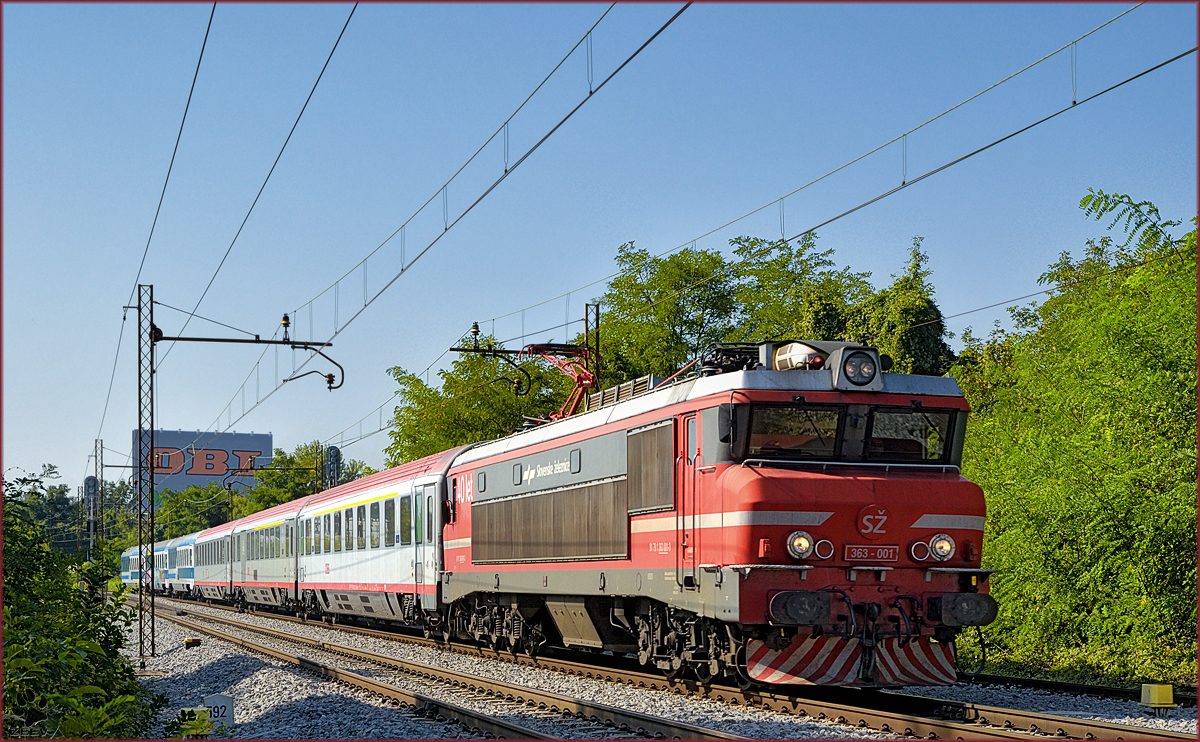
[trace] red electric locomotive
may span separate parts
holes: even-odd
[[[546,643],[632,654],[672,676],[687,671],[703,682],[724,674],[743,682],[876,686],[947,684],[956,680],[954,639],[964,627],[988,625],[997,613],[979,557],[986,513],[982,490],[959,474],[968,407],[953,378],[881,373],[891,362],[873,348],[835,342],[791,341],[718,348],[694,378],[664,384],[649,376],[590,397],[587,411],[467,449],[454,456],[447,470],[437,607],[422,616],[428,627],[440,633],[533,652]]]

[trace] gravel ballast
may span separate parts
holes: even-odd
[[[1192,735],[1197,733],[1197,707],[1179,707],[1171,710],[1163,717],[1154,716],[1151,711],[1131,700],[1094,697],[1011,685],[984,685],[961,685],[941,687],[907,687],[902,692],[929,697],[973,703],[983,705],[1024,710],[1076,719],[1097,721],[1124,725],[1149,727]]]
[[[335,683],[270,657],[244,651],[231,644],[202,635],[200,647],[185,648],[184,640],[193,636],[178,626],[160,617],[156,622],[156,657],[146,657],[146,671],[165,673],[162,677],[146,677],[141,682],[153,691],[165,695],[169,701],[159,720],[163,726],[175,718],[181,709],[201,707],[207,694],[222,693],[234,698],[234,727],[229,735],[235,738],[377,739],[382,738],[471,738],[461,727],[415,718],[375,695]],[[125,650],[138,666],[137,627],[135,622],[130,643]],[[166,736],[161,725],[152,736]]]
[[[769,739],[809,739],[892,738],[896,736],[822,720],[803,718],[757,708],[737,707],[710,700],[679,696],[666,691],[634,688],[604,681],[568,676],[556,672],[521,666],[487,658],[473,657],[397,641],[338,631],[318,623],[284,624],[265,615],[247,613],[237,619],[253,625],[277,629],[283,626],[292,634],[373,652],[401,660],[490,678],[579,699],[602,703],[646,714],[749,737]],[[232,617],[230,613],[196,604],[179,605],[195,616],[206,613],[224,618]],[[512,720],[533,727],[529,718]],[[454,702],[467,706],[463,697],[454,697]],[[433,695],[434,686],[421,692]],[[267,643],[260,635],[255,641]]]
[[[751,737],[774,739],[890,737],[894,736],[827,721],[796,717],[755,708],[738,707],[703,699],[678,696],[666,691],[641,689],[598,680],[591,680],[480,657],[473,657],[403,642],[339,631],[319,623],[297,624],[279,622],[268,615],[242,614],[238,620],[266,628],[285,628],[289,633],[381,654],[397,659],[495,679],[576,698],[594,701],[648,714]],[[903,691],[919,695],[1125,725],[1150,727],[1196,735],[1196,708],[1176,708],[1164,717],[1156,717],[1132,701],[1100,698],[1002,685],[964,685],[944,687],[908,687]],[[189,612],[230,618],[231,613],[197,604],[179,604]],[[365,737],[374,735],[334,733],[331,737]],[[431,725],[422,724],[421,736],[431,736]],[[206,646],[218,642],[206,638]],[[439,697],[443,694],[419,690]]]

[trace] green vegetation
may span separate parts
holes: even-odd
[[[52,549],[45,530],[34,516],[39,503],[54,499],[45,478],[54,473],[52,468],[40,475],[4,481],[3,521],[4,537],[3,732],[5,737],[130,738],[146,735],[165,699],[151,696],[137,682],[129,659],[119,653],[125,642],[125,630],[133,619],[132,611],[119,607],[119,591],[110,603],[103,588],[114,571],[104,562],[84,562]]]
[[[1011,309],[1017,330],[994,330],[986,341],[966,335],[967,346],[953,371],[973,405],[963,474],[985,488],[989,506],[984,565],[1000,570],[992,579],[992,591],[1001,606],[998,620],[987,632],[993,668],[1038,669],[1065,676],[1196,681],[1196,231],[1175,239],[1167,232],[1180,223],[1163,221],[1152,205],[1100,192],[1083,199],[1083,207],[1098,219],[1115,214],[1130,238],[1118,247],[1108,237],[1088,242],[1083,258],[1074,261],[1065,253],[1040,279],[1054,288],[1042,305]]]
[[[741,237],[730,242],[737,259],[728,259],[718,251],[687,249],[666,257],[656,257],[630,243],[619,246],[616,258],[620,271],[598,300],[605,308],[599,385],[600,389],[648,374],[668,377],[719,342],[748,342],[772,338],[851,340],[874,344],[893,355],[898,370],[942,374],[953,360],[925,266],[929,258],[920,250],[921,238],[914,238],[906,271],[878,292],[868,282],[869,274],[834,268],[831,250],[818,250],[813,233],[793,243]],[[559,371],[528,361],[521,364],[533,380],[528,396],[514,397],[513,380],[524,382],[522,374],[500,359],[462,353],[448,370],[439,372],[441,387],[437,390],[398,366],[390,371],[399,384],[402,401],[395,409],[387,462],[392,466],[455,446],[507,435],[525,424],[525,418],[556,412],[572,386]]]

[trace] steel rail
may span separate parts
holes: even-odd
[[[1196,736],[1144,726],[1122,725],[894,692],[798,685],[793,692],[744,691],[732,685],[717,684],[703,685],[692,680],[668,679],[662,675],[585,663],[543,655],[535,658],[468,644],[446,645],[434,640],[400,633],[345,624],[317,622],[271,613],[256,614],[296,623],[309,623],[350,633],[405,642],[587,678],[686,695],[703,697],[732,705],[757,706],[774,711],[844,722],[858,727],[937,738],[984,737],[1026,739],[1032,734],[1051,734],[1069,738],[1117,740],[1138,739],[1163,740],[1193,740]]]
[[[1141,699],[1141,689],[1093,685],[1048,679],[986,674],[978,674],[963,679],[969,684],[990,685],[1005,684],[1035,689],[1138,701]],[[1181,705],[1197,705],[1197,686],[1173,684],[1175,701]]]
[[[749,740],[753,738],[718,731],[682,722],[677,722],[592,701],[583,700],[457,671],[424,665],[342,645],[294,635],[273,629],[245,624],[236,620],[201,614],[189,614],[197,617],[335,654],[356,658],[398,669],[408,674],[445,683],[470,690],[481,690],[526,704],[532,703],[554,711],[563,711],[627,731],[649,736],[662,736],[681,739],[698,739]]]
[[[294,655],[238,637],[227,634],[217,629],[188,621],[177,616],[162,615],[162,617],[194,631],[206,634],[249,650],[265,654],[285,662],[296,665],[316,674],[372,692],[417,710],[419,715],[431,716],[440,721],[454,722],[475,733],[503,738],[522,739],[557,739],[554,736],[424,695],[408,691],[352,672]]]

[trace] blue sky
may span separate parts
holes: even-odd
[[[158,422],[161,428],[272,432],[279,447],[359,432],[355,423],[394,393],[388,367],[423,370],[476,321],[499,336],[520,336],[523,309],[610,274],[617,245],[631,240],[655,253],[680,246],[766,203],[771,207],[698,241],[699,248],[722,249],[734,235],[780,236],[780,197],[922,123],[1110,20],[1133,4],[696,4],[683,14],[363,312],[364,278],[358,263],[432,198],[403,231],[406,261],[444,230],[441,186],[508,117],[609,6],[582,4],[363,5],[358,8],[283,156],[197,314],[269,337],[283,313],[296,311],[296,336],[324,340],[344,324],[329,354],[347,369],[344,387],[331,393],[314,377],[291,383],[238,420],[275,386],[274,353],[247,346],[184,345],[159,351]],[[105,463],[122,463],[136,422],[136,326],[129,314],[104,423],[100,428],[122,320],[174,146],[212,5],[4,4],[3,43],[3,462],[5,467],[57,464],[72,488],[84,478],[97,432],[110,450]],[[1037,291],[1037,278],[1056,257],[1105,232],[1077,208],[1089,186],[1151,200],[1170,218],[1189,219],[1196,213],[1196,59],[1195,54],[1072,110],[1020,136],[820,230],[820,244],[882,286],[901,269],[913,235],[924,236],[940,307],[948,315]],[[219,4],[142,279],[162,303],[191,310],[230,245],[351,9],[344,4]],[[906,138],[909,179],[1071,104],[1073,67],[1068,49]],[[1143,5],[1076,44],[1076,95],[1080,100],[1196,45],[1195,4]],[[784,229],[793,235],[899,184],[905,164],[898,142],[784,201]],[[509,124],[510,164],[589,94],[587,54],[583,44]],[[682,5],[615,5],[591,35],[593,86],[603,80]],[[445,209],[452,221],[504,171],[503,137],[494,141],[446,188]],[[582,317],[582,304],[603,292],[599,284],[524,312],[526,332]],[[367,261],[366,293],[373,297],[400,269],[399,234]],[[968,325],[984,332],[1007,314],[999,307],[949,321],[956,336]],[[381,466],[385,433],[347,447],[345,454]],[[184,315],[158,306],[155,319],[169,336],[178,332]],[[193,319],[187,335],[233,335],[232,331]],[[291,351],[279,354],[282,371],[291,372]],[[561,329],[527,340],[563,339]],[[350,270],[337,288],[306,304]]]

